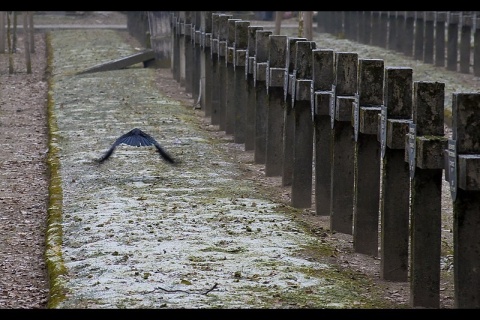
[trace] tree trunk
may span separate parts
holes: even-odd
[[[307,40],[312,41],[313,37],[313,11],[306,11],[303,13],[304,23],[304,36]]]
[[[29,26],[30,42],[30,51],[31,53],[35,53],[34,36],[35,35],[34,30],[33,15],[33,11],[28,11]]]
[[[13,63],[14,63],[13,59],[12,44],[11,37],[10,22],[10,14],[7,13],[7,41],[8,49],[7,47],[9,58],[9,74],[13,74],[14,72],[14,68]]]
[[[31,64],[30,49],[30,40],[29,36],[28,19],[28,12],[24,10],[23,15],[23,21],[24,41],[25,50],[26,66],[27,74],[31,74],[32,72]]]
[[[275,26],[274,35],[280,35],[281,27],[281,23],[283,19],[283,16],[284,12],[282,11],[276,11],[275,22]]]
[[[299,22],[298,33],[298,37],[301,38],[303,37],[304,31],[304,27],[303,12],[301,11],[299,11],[298,16]]]

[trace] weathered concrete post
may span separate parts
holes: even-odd
[[[345,36],[346,38],[351,40],[356,41],[357,36],[356,34],[358,31],[358,20],[356,19],[356,15],[358,11],[349,11],[345,12],[345,18],[344,22],[345,26]]]
[[[254,150],[255,140],[255,116],[256,98],[254,76],[254,71],[256,64],[255,60],[256,44],[256,30],[263,30],[263,27],[257,26],[248,26],[248,44],[246,62],[246,72],[245,76],[247,84],[246,111],[245,134],[245,151]]]
[[[435,17],[435,65],[443,67],[445,66],[445,24],[447,17],[447,12],[436,12]]]
[[[200,17],[201,11],[193,11],[192,35],[193,55],[193,63],[192,86],[192,98],[195,102],[194,103],[198,100],[200,88],[199,83],[200,85],[201,62],[200,58],[201,54],[201,33],[200,29],[201,25],[200,21]]]
[[[233,134],[235,129],[234,127],[235,123],[235,110],[234,105],[235,85],[234,64],[235,42],[235,22],[241,19],[228,19],[227,21],[226,58],[226,83],[225,118],[225,130],[226,134]]]
[[[172,19],[172,33],[173,39],[172,44],[173,42],[172,67],[172,74],[174,79],[179,83],[180,81],[180,29],[181,29],[178,15],[174,15]]]
[[[381,175],[382,179],[381,183],[382,189],[381,214],[381,257],[380,274],[382,279],[389,281],[408,281],[409,210],[410,185],[409,166],[405,161],[405,135],[409,132],[408,128],[412,114],[412,76],[413,72],[411,68],[393,67],[386,67],[385,72],[384,96],[385,104],[382,108],[380,118],[380,131],[381,153],[383,158]]]
[[[193,80],[194,58],[193,53],[194,47],[193,49],[192,30],[193,25],[192,20],[193,11],[185,11],[184,36],[185,60],[185,91],[188,93],[192,93],[193,84]]]
[[[358,54],[351,52],[337,52],[335,56],[335,68],[336,72],[335,83],[335,103],[332,107],[331,113],[332,127],[332,134],[331,138],[332,144],[331,162],[332,166],[331,179],[331,195],[330,230],[349,234],[353,234],[353,203],[354,181],[354,158],[355,142],[353,138],[352,114],[353,104],[357,90]]]
[[[200,93],[201,97],[201,104],[204,111],[205,117],[211,117],[212,107],[212,89],[213,69],[211,55],[212,21],[212,11],[202,11],[202,15],[201,26],[202,30],[201,39],[201,46],[203,50],[201,52],[201,59],[204,67],[201,76],[202,89]]]
[[[283,119],[284,105],[284,86],[287,75],[286,62],[287,40],[287,36],[279,35],[271,35],[269,38],[270,43],[269,56],[268,60],[269,64],[267,84],[268,92],[267,117],[267,130],[265,164],[265,176],[281,176],[282,172],[283,144],[283,131],[284,123]]]
[[[296,208],[310,208],[312,204],[313,160],[313,126],[312,107],[313,85],[312,50],[317,48],[315,41],[299,41],[295,43],[296,48],[295,69],[295,90],[292,94],[292,102],[294,114],[294,159],[292,180],[291,199],[292,206]]]
[[[256,100],[255,110],[254,131],[255,134],[254,139],[254,161],[258,164],[265,164],[266,146],[267,122],[267,108],[268,100],[266,79],[267,81],[269,47],[269,35],[272,35],[272,31],[258,30],[260,31],[256,31],[256,52],[255,59],[254,80]]]
[[[284,92],[284,114],[283,143],[282,176],[282,186],[289,186],[292,184],[293,166],[294,150],[293,146],[294,142],[294,115],[292,105],[292,88],[295,84],[295,76],[294,72],[295,64],[295,43],[298,41],[306,41],[306,38],[288,38],[286,64],[288,74],[285,85]]]
[[[364,31],[363,39],[363,43],[368,45],[372,43],[372,18],[373,12],[371,11],[363,11]]]
[[[380,28],[381,30],[380,21],[380,16],[381,12],[379,11],[373,11],[372,14],[372,39],[371,44],[375,46],[380,46],[380,40],[381,34]]]
[[[405,34],[404,32],[406,27],[405,26],[405,11],[397,11],[396,14],[396,28],[395,45],[394,50],[398,52],[402,52],[403,48],[403,43],[405,40]]]
[[[380,170],[381,166],[380,147],[377,139],[378,131],[378,117],[383,103],[384,61],[379,59],[361,59],[359,62],[358,101],[354,106],[354,117],[355,151],[356,157],[354,175],[354,220],[353,245],[355,252],[378,257],[379,214],[380,198]]]
[[[212,25],[211,48],[212,72],[212,91],[211,124],[214,125],[220,125],[220,95],[221,91],[220,82],[220,78],[219,51],[219,40],[218,36],[219,28],[219,21],[220,13],[212,13]]]
[[[433,63],[434,41],[434,16],[435,12],[431,11],[425,11],[424,13],[425,29],[425,34],[424,39],[425,37],[424,46],[424,52],[423,59],[424,63],[432,64]]]
[[[399,30],[397,11],[391,11],[388,13],[389,19],[389,24],[390,26],[388,34],[388,47],[389,49],[397,51],[398,40],[399,34],[398,30]]]
[[[219,17],[219,30],[218,28],[219,44],[218,54],[219,60],[219,78],[220,94],[219,117],[219,128],[221,131],[225,131],[226,121],[226,115],[227,93],[228,89],[227,84],[227,64],[226,60],[227,48],[228,26],[228,21],[233,15],[221,14]]]
[[[388,22],[388,11],[381,11],[380,14],[380,22],[379,20],[380,25],[379,44],[379,46],[383,48],[387,48],[387,42]]]
[[[418,11],[414,13],[416,14],[415,18],[415,27],[414,38],[415,36],[414,45],[414,59],[419,60],[423,60],[424,38],[424,12],[422,11]]]
[[[479,77],[480,75],[480,16],[477,15],[476,18],[474,36],[474,48],[473,57],[474,61],[473,68],[473,73],[475,77]]]
[[[454,13],[450,12],[448,16],[447,31],[447,64],[446,66],[447,70],[457,71],[458,57],[458,25],[460,17],[460,13]]]
[[[470,73],[470,66],[471,44],[471,31],[473,23],[473,20],[471,15],[462,14],[462,17],[460,33],[460,73]]]
[[[415,12],[413,11],[405,11],[405,31],[403,49],[403,53],[408,56],[413,56],[414,32]]]
[[[414,82],[413,116],[408,136],[405,155],[410,165],[411,189],[411,218],[410,291],[410,304],[414,307],[439,308],[440,296],[441,215],[442,179],[444,164],[444,150],[447,145],[447,140],[444,136],[444,92],[445,84],[436,82]]]
[[[331,12],[332,16],[332,34],[335,34],[333,35],[338,36],[344,32],[343,28],[344,12],[340,11],[333,11]]]
[[[318,215],[329,216],[331,205],[331,157],[332,147],[331,143],[332,139],[332,133],[330,111],[330,105],[334,102],[335,96],[331,86],[334,84],[334,51],[331,49],[316,49],[312,51],[313,55],[313,75],[314,97],[314,124],[315,176],[315,213]]]
[[[480,308],[480,275],[479,271],[480,261],[480,178],[480,133],[479,129],[480,109],[480,93],[454,93],[452,100],[453,126],[452,138],[449,142],[449,157],[450,163],[449,172],[451,190],[454,201],[453,207],[454,221],[453,229],[454,249],[454,272],[455,308]]]
[[[235,24],[234,47],[234,56],[235,54],[234,63],[235,87],[233,100],[234,110],[234,143],[245,143],[245,126],[246,120],[247,98],[247,82],[245,76],[247,63],[246,63],[248,40],[248,27],[251,23],[248,21],[236,21]]]

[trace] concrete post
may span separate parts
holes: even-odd
[[[381,12],[379,11],[373,11],[372,14],[372,40],[371,44],[375,46],[380,46],[380,42],[381,33],[380,28],[381,30],[380,20],[380,16]]]
[[[355,252],[378,257],[380,189],[380,170],[381,166],[380,147],[377,139],[378,131],[378,119],[383,101],[384,66],[383,60],[375,59],[359,59],[358,103],[354,106],[354,128],[356,140],[355,149],[356,157],[354,175],[354,220],[353,245]]]
[[[331,49],[315,49],[313,52],[313,74],[314,96],[314,137],[315,163],[315,213],[318,215],[329,216],[331,205],[331,159],[332,147],[331,143],[332,139],[332,133],[330,113],[330,106],[333,102],[335,97],[332,88],[334,81],[334,51]]]
[[[257,26],[250,26],[247,28],[248,36],[248,41],[246,63],[246,74],[245,74],[247,85],[246,102],[247,100],[246,111],[245,134],[245,151],[254,150],[255,140],[255,121],[256,91],[254,79],[254,75],[256,50],[256,30],[263,30],[263,27]]]
[[[390,11],[388,12],[389,26],[390,26],[388,34],[387,47],[392,50],[397,51],[397,43],[399,31],[398,33],[398,27],[397,12],[395,11]]]
[[[460,72],[466,74],[470,73],[470,67],[471,45],[471,32],[473,21],[472,16],[463,14],[462,16],[462,20],[460,32]]]
[[[379,20],[380,25],[379,42],[379,46],[383,48],[387,48],[387,43],[388,23],[388,11],[381,11],[380,14],[380,22]]]
[[[235,86],[234,63],[235,51],[234,45],[235,39],[235,22],[241,19],[227,19],[226,59],[226,68],[225,66],[226,74],[226,85],[225,90],[226,94],[225,107],[225,130],[226,134],[233,134],[235,130],[235,110],[234,106]]]
[[[479,18],[477,14],[475,25],[474,40],[474,48],[473,57],[474,61],[473,66],[473,73],[475,77],[479,77],[480,75],[480,16]]]
[[[185,85],[184,83],[186,93],[193,93],[193,82],[194,58],[193,54],[194,48],[193,49],[192,30],[193,27],[192,20],[193,11],[185,11],[184,36],[185,60]]]
[[[201,104],[204,111],[204,117],[211,117],[212,109],[212,105],[213,69],[211,55],[212,24],[212,11],[202,11],[202,18],[201,22],[202,26],[201,45],[203,50],[201,59],[204,61],[204,68],[201,74],[202,91],[200,93],[201,97]]]
[[[312,195],[313,147],[313,125],[312,108],[313,84],[312,77],[313,71],[312,50],[317,48],[315,41],[298,41],[296,44],[295,73],[295,90],[292,95],[292,100],[294,115],[294,160],[292,180],[291,201],[294,208],[310,208],[312,204]]]
[[[411,11],[405,11],[405,31],[403,49],[403,53],[407,56],[413,56],[414,32],[415,12]]]
[[[405,40],[405,32],[404,32],[406,28],[405,23],[405,11],[397,11],[396,14],[396,28],[395,41],[395,45],[394,50],[399,53],[403,52],[403,47],[402,47]]]
[[[173,17],[172,25],[173,41],[172,40],[173,46],[173,53],[172,57],[173,61],[172,66],[172,70],[173,78],[178,82],[176,83],[180,83],[180,50],[181,52],[180,43],[180,37],[181,39],[180,31],[181,27],[180,25],[179,16],[177,15]]]
[[[200,29],[201,25],[200,21],[200,17],[201,11],[193,11],[192,37],[193,53],[193,62],[192,87],[192,99],[194,100],[194,104],[198,100],[200,88],[200,83],[201,63],[200,59],[201,53],[201,33]]]
[[[245,143],[246,109],[247,111],[247,89],[246,72],[247,60],[246,62],[247,55],[246,53],[248,49],[248,28],[251,22],[247,21],[235,21],[234,54],[235,55],[234,62],[235,84],[235,94],[233,99],[234,109],[234,143]]]
[[[419,60],[423,60],[424,44],[424,12],[422,11],[418,11],[414,13],[416,14],[415,21],[415,30],[414,35],[415,39],[414,46],[414,59]]]
[[[284,94],[284,110],[283,147],[282,172],[282,186],[289,186],[292,184],[293,166],[294,150],[293,146],[294,142],[294,115],[292,105],[292,88],[295,83],[295,77],[294,73],[295,65],[295,43],[298,41],[306,41],[306,38],[288,38],[286,64],[288,74],[285,85]]]
[[[372,18],[373,12],[371,11],[363,11],[364,33],[362,39],[364,40],[361,42],[368,45],[372,43]]]
[[[411,190],[411,229],[410,280],[410,303],[412,307],[439,308],[440,304],[440,284],[441,224],[442,208],[441,203],[442,191],[442,179],[444,163],[443,152],[447,145],[447,141],[444,135],[444,98],[445,84],[436,82],[414,82],[413,114],[406,146],[406,157],[410,164]]]
[[[255,110],[254,131],[255,134],[254,139],[254,161],[258,164],[264,164],[266,156],[267,117],[267,108],[268,100],[266,79],[267,81],[268,67],[269,45],[269,35],[273,34],[271,31],[258,30],[260,31],[256,31],[256,50],[254,76],[254,80],[256,100]]]
[[[227,48],[228,26],[228,21],[233,15],[221,14],[219,17],[219,25],[218,36],[219,42],[218,53],[219,63],[218,67],[219,71],[219,93],[220,97],[219,112],[219,129],[222,131],[226,131],[226,115],[227,93],[228,89],[227,82],[227,64],[226,60]]]
[[[269,71],[267,82],[268,93],[267,116],[267,133],[266,144],[265,167],[265,176],[281,176],[282,172],[283,144],[283,133],[284,121],[283,117],[284,109],[284,86],[288,72],[286,66],[287,36],[279,35],[271,35],[269,38],[270,43],[269,56]]]
[[[456,190],[453,207],[454,221],[453,229],[454,247],[454,274],[455,308],[480,308],[480,275],[479,271],[480,261],[480,178],[479,174],[480,160],[480,132],[478,128],[478,119],[480,119],[480,93],[454,93],[452,100],[453,126],[452,141],[457,150],[453,150],[455,163],[456,182],[452,184]]]
[[[445,66],[445,24],[447,17],[447,12],[436,12],[435,23],[435,65],[443,67]]]
[[[211,48],[212,72],[212,91],[211,124],[214,125],[220,125],[220,94],[221,96],[220,77],[219,50],[219,40],[218,36],[219,30],[219,21],[220,13],[212,13],[212,25]]]
[[[405,161],[405,136],[408,132],[408,126],[411,121],[412,109],[412,76],[413,72],[411,68],[393,67],[386,67],[385,72],[384,97],[385,103],[381,111],[380,131],[381,153],[383,158],[381,176],[382,195],[381,208],[381,256],[380,275],[382,279],[389,281],[408,281],[409,211],[410,186],[409,165]]]
[[[353,202],[354,180],[354,154],[355,142],[353,138],[352,115],[352,104],[355,100],[355,95],[357,91],[358,54],[351,52],[337,52],[335,58],[335,102],[334,109],[332,113],[332,148],[331,195],[330,230],[340,232],[347,234],[353,234]]]
[[[447,30],[447,70],[457,71],[458,58],[458,26],[460,15],[459,13],[449,13],[448,17]]]
[[[432,11],[425,11],[424,13],[425,33],[424,50],[424,54],[423,59],[424,63],[433,64],[434,41],[434,12]]]

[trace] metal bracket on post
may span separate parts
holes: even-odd
[[[292,107],[294,106],[295,98],[295,93],[296,87],[295,89],[296,77],[296,71],[295,69],[291,75],[289,75],[288,92],[291,96],[292,102],[291,100]]]
[[[334,127],[335,115],[336,102],[335,95],[336,86],[334,85],[332,85],[331,96],[330,98],[329,111],[331,119],[331,129],[335,128]]]
[[[446,161],[445,170],[445,180],[449,182],[451,195],[453,201],[455,201],[457,192],[457,164],[458,160],[456,148],[456,140],[448,139],[448,146],[446,151],[445,149],[445,163]]]
[[[416,124],[412,122],[409,124],[408,141],[408,156],[410,172],[410,179],[413,179],[415,174],[416,160]]]
[[[381,106],[380,119],[380,124],[379,122],[380,127],[379,129],[381,148],[381,158],[383,159],[385,155],[386,146],[387,126],[387,107],[383,105]]]
[[[358,141],[359,125],[359,107],[360,109],[359,102],[359,95],[357,92],[355,95],[355,100],[354,100],[352,108],[353,108],[353,119],[354,135],[354,139],[356,143]]]
[[[455,201],[458,188],[468,191],[476,191],[480,190],[480,177],[478,167],[480,167],[480,154],[457,154],[457,140],[449,139],[447,148],[445,151],[445,180],[449,182],[452,200]]]

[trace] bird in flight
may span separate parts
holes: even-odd
[[[172,164],[176,162],[173,159],[160,145],[154,138],[141,130],[137,128],[135,128],[125,134],[124,134],[117,139],[106,153],[100,158],[98,160],[99,163],[102,163],[108,159],[113,153],[116,147],[121,144],[125,144],[138,147],[143,146],[149,146],[154,145],[161,156],[166,161]]]

